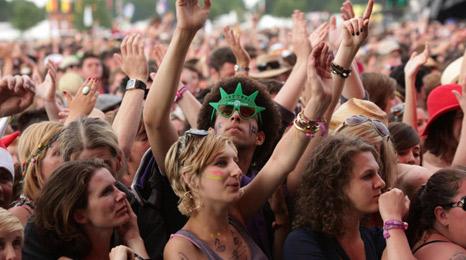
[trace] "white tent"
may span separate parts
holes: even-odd
[[[16,39],[20,36],[20,31],[17,30],[13,27],[12,27],[10,23],[6,22],[1,22],[0,25],[0,41],[12,41]]]

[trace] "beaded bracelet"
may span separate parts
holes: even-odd
[[[183,96],[184,92],[188,91],[188,89],[186,85],[183,85],[182,87],[178,89],[175,96],[174,101],[176,104]]]
[[[384,222],[383,231],[383,235],[385,239],[388,239],[390,236],[388,230],[394,229],[398,229],[407,230],[408,226],[408,224],[409,223],[398,220],[388,220]]]
[[[346,69],[332,62],[331,65],[331,73],[332,73],[341,77],[345,79],[349,77],[352,71],[351,69]]]
[[[321,132],[321,136],[325,136],[327,133],[326,121],[316,120],[317,121],[307,119],[304,115],[303,111],[301,111],[297,116],[293,122],[294,127],[298,130],[302,132],[304,132],[307,137],[314,137],[316,133],[320,131]]]

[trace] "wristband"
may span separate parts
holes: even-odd
[[[332,73],[341,77],[345,79],[349,77],[352,71],[351,69],[346,69],[332,62],[331,65],[331,73]]]
[[[237,64],[234,66],[234,71],[237,72],[249,72],[250,68],[249,70],[249,67],[243,67]]]
[[[178,102],[183,96],[186,91],[188,91],[188,89],[186,85],[184,85],[179,89],[177,90],[174,100],[175,103],[179,103]]]
[[[305,117],[303,111],[301,111],[297,116],[294,121],[293,124],[296,129],[302,132],[304,132],[307,137],[314,137],[316,133],[320,131],[322,136],[326,135],[327,131],[326,122],[321,120],[310,120]]]
[[[387,239],[391,236],[390,235],[388,231],[392,229],[398,229],[407,230],[408,226],[408,224],[409,223],[398,220],[388,220],[384,222],[383,231],[383,235],[385,239]]]

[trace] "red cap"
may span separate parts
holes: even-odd
[[[458,101],[452,91],[455,90],[461,93],[461,86],[457,84],[449,84],[445,85],[441,85],[433,89],[430,93],[427,99],[427,107],[429,118],[426,126],[422,134],[424,136],[426,135],[431,124],[437,119],[441,116],[446,113],[460,108]]]

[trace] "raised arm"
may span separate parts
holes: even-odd
[[[363,99],[365,96],[365,90],[362,81],[358,72],[358,67],[356,61],[352,60],[351,69],[353,71],[346,81],[341,95],[347,99],[354,98]],[[348,0],[344,1],[340,10],[341,17],[345,21],[349,20],[355,17],[355,15],[351,1]],[[337,32],[342,30],[338,30],[336,26],[336,21],[334,18],[332,22],[332,30],[336,30],[336,34]],[[337,43],[338,43],[338,39],[335,39]]]
[[[37,86],[36,91],[36,96],[41,98],[44,100],[45,104],[44,104],[46,112],[50,121],[59,121],[59,115],[60,109],[56,101],[57,73],[57,67],[51,60],[47,64],[47,69],[48,69],[47,73],[43,82]]]
[[[330,76],[328,68],[331,61],[328,46],[322,43],[314,49],[309,58],[307,70],[309,75],[307,79],[308,83],[318,81],[321,84],[313,84],[312,93],[311,97],[303,112],[299,114],[295,122],[294,126],[289,129],[278,143],[271,157],[259,173],[250,184],[244,187],[244,193],[238,205],[241,214],[245,220],[254,214],[272,194],[280,184],[284,181],[288,174],[295,166],[313,135],[320,134],[321,128],[319,123],[330,103],[332,92],[332,85],[333,81]]]
[[[311,51],[311,47],[308,36],[306,20],[302,11],[295,10],[292,16],[293,23],[292,36],[292,41],[293,49],[297,57],[296,63],[293,68],[291,73],[284,85],[277,94],[274,99],[274,101],[290,111],[294,111],[296,105],[303,88],[306,77],[307,60]]]
[[[235,74],[237,76],[248,76],[249,72],[250,57],[249,55],[241,43],[241,32],[230,27],[226,26],[224,29],[224,33],[225,39],[232,51],[235,56],[237,63],[238,68]]]
[[[168,49],[150,89],[143,112],[144,122],[154,158],[161,169],[164,173],[164,158],[170,147],[177,139],[177,134],[169,119],[170,111],[175,96],[186,55],[192,40],[196,33],[203,25],[207,18],[211,4],[210,0],[205,0],[203,8],[200,6],[196,0],[176,0],[176,7],[177,25]]]
[[[452,164],[454,166],[458,165],[465,166],[466,166],[466,116],[463,116],[462,122],[462,126],[459,141]],[[459,93],[456,91],[453,92],[455,95],[459,103],[463,113],[463,115],[466,111],[466,82],[462,82],[462,93]]]
[[[113,122],[112,126],[117,136],[120,149],[122,150],[126,159],[130,159],[131,148],[136,136],[140,120],[143,107],[144,97],[145,90],[140,88],[131,88],[126,90],[119,109]],[[137,34],[134,35],[126,36],[123,40],[120,47],[121,55],[115,54],[116,59],[118,60],[124,73],[132,80],[140,81],[146,85],[148,77],[148,67],[147,60],[144,54],[143,38]]]
[[[370,15],[371,17],[374,2],[373,0],[369,0],[366,8],[362,17],[353,18],[344,22],[342,30],[342,40],[335,57],[332,67],[333,74],[334,84],[333,98],[330,106],[326,114],[325,119],[329,121],[342,93],[344,84],[347,77],[343,76],[344,72],[349,71],[354,58],[360,47],[366,39],[368,35],[369,23]],[[358,73],[354,71],[351,73]]]
[[[415,51],[411,56],[404,68],[405,78],[405,94],[406,92],[405,101],[405,108],[402,121],[412,127],[417,131],[417,110],[416,112],[417,104],[417,98],[415,84],[416,76],[421,66],[426,63],[429,56],[430,52],[428,44],[426,44],[423,52],[418,55]]]

